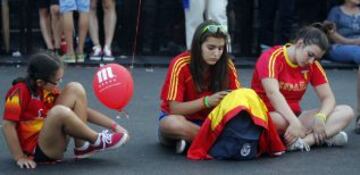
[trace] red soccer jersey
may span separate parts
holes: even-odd
[[[273,78],[279,81],[279,85],[280,91],[284,96],[287,102],[295,114],[301,112],[300,102],[306,90],[309,81],[313,87],[317,86],[328,82],[325,72],[319,62],[317,61],[305,67],[301,67],[294,64],[289,60],[287,52],[287,45],[284,46],[276,46],[264,52],[257,61],[251,85],[252,87],[258,94],[263,100],[270,111],[275,111],[271,104],[262,86],[261,81],[264,78]]]
[[[4,113],[3,117],[5,121],[6,120],[12,121],[17,123],[16,128],[20,143],[22,149],[25,153],[32,154],[37,143],[39,133],[43,125],[44,119],[46,118],[48,110],[53,106],[56,98],[58,94],[54,94],[44,90],[40,92],[38,97],[31,95],[30,91],[25,83],[18,83],[13,86],[9,90],[6,95]]]
[[[213,94],[215,92],[208,91],[200,92],[202,93],[197,92],[196,87],[191,75],[190,68],[189,64],[191,59],[189,52],[183,52],[177,56],[171,61],[164,84],[162,88],[161,95],[161,110],[164,112],[169,113],[169,102],[174,100],[179,102],[183,102],[195,100],[205,96]],[[229,82],[228,89],[236,89],[240,87],[240,82],[238,81],[237,74],[236,70],[232,61],[229,61],[229,72],[228,70]],[[187,119],[192,120],[204,120],[212,109],[205,109],[190,115],[186,116]]]

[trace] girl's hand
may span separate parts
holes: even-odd
[[[118,124],[114,124],[112,128],[111,128],[113,132],[120,133],[127,133],[128,135],[128,131],[119,125]]]
[[[287,143],[289,145],[295,142],[297,138],[301,138],[305,137],[306,131],[306,130],[299,120],[297,120],[291,123],[290,124],[287,129],[284,136]]]
[[[325,142],[326,136],[325,127],[325,123],[318,118],[316,116],[314,119],[314,123],[312,127],[314,139],[316,144],[319,145],[323,144],[324,140]]]
[[[229,93],[231,92],[229,91],[222,91],[215,93],[212,95],[208,97],[208,102],[211,107],[213,107],[219,104],[222,99]]]
[[[36,168],[36,162],[31,159],[28,157],[22,157],[16,160],[17,165],[21,168],[25,168],[29,169],[29,168],[33,169]]]

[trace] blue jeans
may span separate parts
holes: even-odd
[[[360,64],[360,46],[358,45],[351,45],[337,44],[333,44],[331,47],[331,48],[328,53],[328,58],[333,61],[340,62],[344,62]]]

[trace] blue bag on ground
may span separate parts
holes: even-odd
[[[247,112],[241,112],[227,123],[222,133],[216,141],[210,151],[210,155],[215,159],[230,160],[247,160],[256,158],[257,154],[258,142],[260,134],[261,134],[262,128],[256,125],[252,122],[251,118]]]

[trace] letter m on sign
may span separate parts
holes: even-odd
[[[103,69],[101,69],[101,70],[97,72],[98,82],[101,83],[104,81],[105,81],[114,77],[114,75],[112,71],[111,67],[107,67]]]

